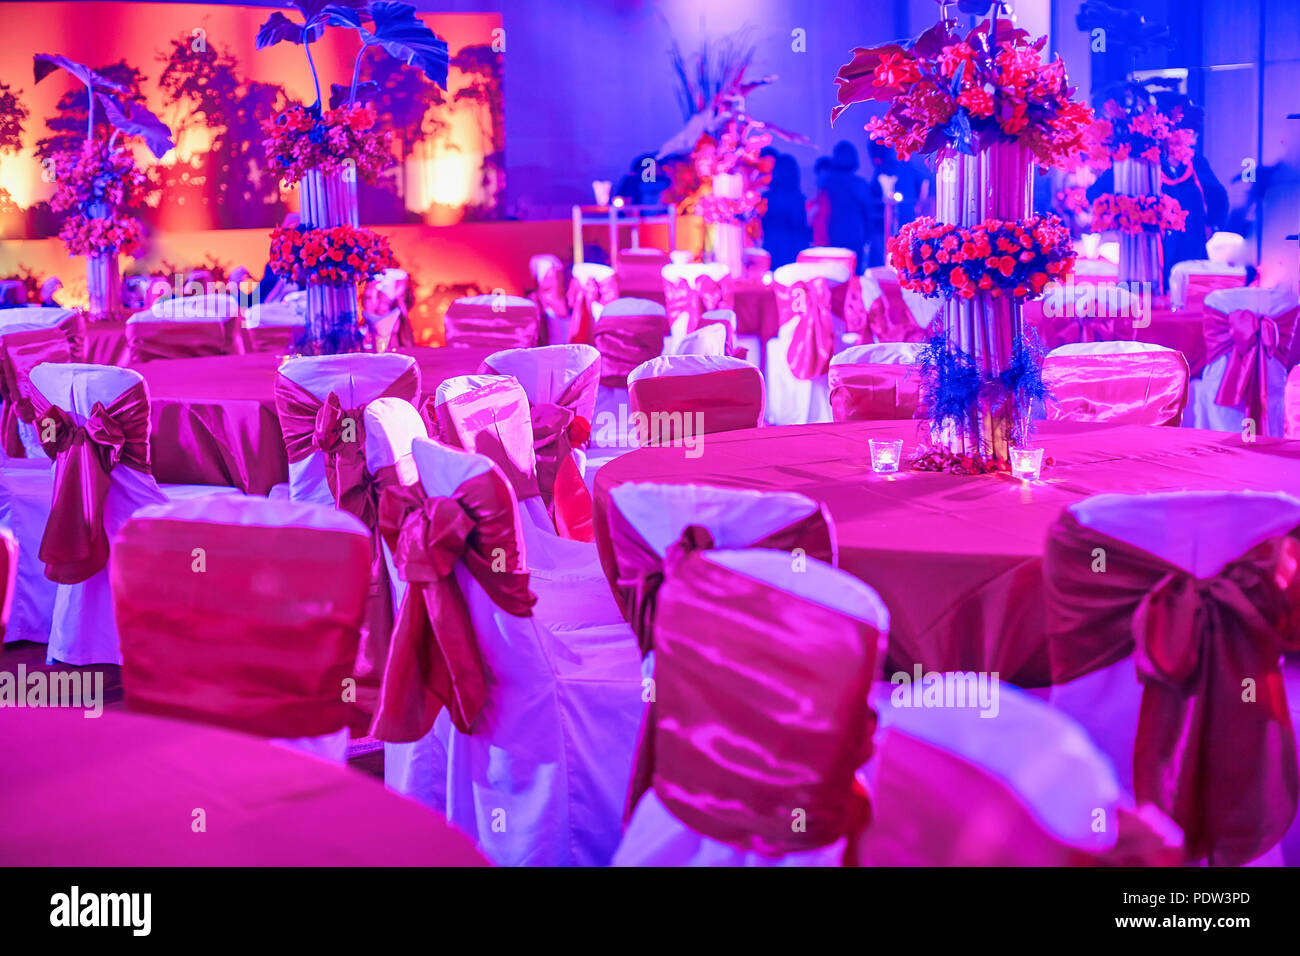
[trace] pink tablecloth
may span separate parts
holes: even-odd
[[[1028,687],[1048,684],[1047,652],[1043,634],[1042,550],[1047,529],[1064,507],[1096,493],[1228,489],[1282,490],[1300,496],[1300,441],[1261,438],[1247,445],[1235,434],[1150,426],[1042,423],[1039,435],[1048,455],[1056,458],[1040,483],[1026,484],[1007,477],[967,477],[908,471],[889,477],[871,473],[867,438],[902,438],[909,456],[919,437],[917,421],[892,421],[768,428],[707,435],[701,456],[689,459],[681,448],[645,448],[613,460],[595,478],[595,530],[606,572],[611,568],[606,512],[611,488],[628,480],[702,483],[767,491],[796,491],[828,505],[835,523],[841,566],[879,591],[891,613],[890,670],[902,669],[998,671],[1002,679]]]
[[[272,486],[288,480],[288,465],[274,400],[274,381],[281,357],[270,353],[251,354],[149,362],[138,367],[149,388],[151,407],[151,454],[155,478],[162,483],[228,485],[252,494],[266,494]],[[415,348],[407,350],[419,362],[423,393],[429,396],[445,378],[475,372],[490,350],[477,348]]]
[[[9,710],[0,739],[0,764],[7,778],[0,792],[0,864],[11,866],[487,866],[470,841],[425,807],[387,791],[378,780],[259,739],[216,729],[112,711],[88,720],[80,710],[39,708]],[[203,810],[205,832],[194,832],[195,810]]]

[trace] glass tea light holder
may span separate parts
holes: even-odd
[[[868,439],[873,471],[878,474],[892,474],[898,471],[902,457],[903,439],[890,440]]]
[[[1044,449],[1040,447],[1036,448],[1022,448],[1014,447],[1009,450],[1012,473],[1016,478],[1027,481],[1035,481],[1040,479],[1044,455]]]

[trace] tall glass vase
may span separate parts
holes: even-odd
[[[1120,284],[1136,293],[1148,290],[1154,295],[1163,294],[1163,253],[1162,238],[1160,232],[1144,232],[1136,235],[1121,231],[1119,238],[1120,246],[1118,279]],[[1145,160],[1126,159],[1115,161],[1113,165],[1114,187],[1116,194],[1130,196],[1158,196],[1161,192],[1161,173],[1158,165]]]
[[[719,223],[710,225],[714,261],[726,264],[732,276],[738,278],[742,275],[744,250],[746,243],[744,226],[738,223],[732,224]],[[739,174],[716,174],[713,179],[713,193],[721,198],[739,199],[743,194],[743,177]]]
[[[359,324],[356,285],[350,283],[341,285],[307,285],[306,329],[298,347],[308,354],[332,354],[361,351],[363,339]],[[359,226],[359,217],[355,168],[345,167],[340,170],[313,169],[306,172],[299,183],[300,219],[307,228],[330,228],[341,225]]]
[[[1033,153],[1019,143],[997,143],[972,156],[960,155],[947,158],[940,164],[937,188],[937,216],[940,221],[966,228],[973,227],[989,217],[1016,222],[1032,215]],[[948,350],[969,354],[983,381],[998,376],[1010,366],[1016,349],[1023,339],[1023,322],[1020,305],[1008,295],[996,297],[980,291],[973,298],[955,297],[945,304],[943,318]],[[1008,461],[1011,442],[1020,429],[1024,412],[994,390],[984,389],[965,421],[934,429],[931,440],[954,454],[974,456],[989,461]]]
[[[122,287],[117,250],[112,249],[85,256],[90,319],[97,320],[117,318],[122,312]]]

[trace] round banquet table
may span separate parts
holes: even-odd
[[[217,729],[109,710],[90,720],[77,708],[26,708],[9,711],[0,740],[0,763],[7,771],[0,795],[0,864],[11,866],[488,866],[470,840],[423,806],[387,791],[377,779],[261,739]],[[193,831],[195,809],[204,810],[204,832]]]
[[[250,494],[267,494],[273,485],[288,481],[288,463],[274,401],[275,378],[282,357],[269,352],[147,362],[136,368],[146,381],[151,403],[150,449],[154,475],[159,483],[232,486]],[[402,350],[413,356],[419,364],[423,396],[431,395],[444,379],[475,372],[492,349],[467,347],[447,348],[413,348]]]
[[[1236,434],[1167,427],[1040,422],[1037,440],[1053,460],[1036,483],[1003,476],[958,476],[909,470],[886,476],[871,473],[868,438],[903,439],[906,459],[924,436],[922,423],[907,420],[763,428],[706,435],[698,458],[687,458],[683,448],[642,448],[612,460],[595,475],[595,533],[607,575],[613,568],[606,515],[612,488],[626,481],[693,483],[803,494],[826,505],[833,518],[841,567],[875,588],[890,609],[889,667],[899,669],[998,671],[1001,679],[1030,688],[1050,683],[1045,639],[1042,558],[1047,531],[1064,507],[1095,494],[1195,490],[1284,491],[1300,497],[1300,441],[1262,438],[1247,444]]]

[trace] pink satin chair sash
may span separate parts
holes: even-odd
[[[807,380],[814,379],[827,373],[834,346],[834,332],[830,301],[831,294],[827,280],[821,276],[808,280],[802,280],[789,285],[773,284],[782,326],[791,320],[796,323],[790,343],[787,356],[791,372],[796,378]]]
[[[47,578],[61,584],[78,584],[104,569],[111,549],[104,523],[104,507],[113,469],[121,465],[149,475],[149,398],[143,382],[135,384],[107,405],[96,401],[84,424],[77,424],[67,411],[48,402],[38,391],[32,394],[37,431],[47,455],[56,462],[51,509],[39,550]]]
[[[1187,282],[1185,307],[1187,311],[1204,310],[1204,297],[1211,292],[1222,289],[1242,287],[1245,283],[1245,277],[1238,275],[1204,274],[1194,274],[1188,276]]]
[[[593,395],[599,382],[599,363],[593,363],[567,383],[561,393],[551,402],[529,403],[538,490],[559,533],[575,540],[591,541],[593,537],[591,497],[575,458],[574,449],[584,447],[591,434],[591,422],[577,413],[578,404],[583,397]],[[500,374],[485,361],[483,371]]]
[[[664,290],[666,309],[670,321],[683,312],[688,313],[687,332],[693,332],[699,327],[701,318],[704,312],[722,309],[735,309],[734,282],[728,277],[721,281],[707,275],[697,276],[694,284],[684,279],[664,280]]]
[[[748,367],[683,376],[665,376],[642,378],[630,385],[629,402],[632,411],[652,415],[663,413],[671,415],[701,415],[699,431],[691,431],[692,435],[759,427],[764,405],[763,381],[756,369]],[[673,434],[657,436],[662,444],[685,438],[684,429]],[[654,421],[649,421],[649,440],[653,444],[655,436]]]
[[[479,347],[499,349],[532,347],[538,344],[540,321],[537,305],[531,302],[527,305],[502,304],[498,305],[454,301],[448,306],[444,319],[445,342],[448,346]]]
[[[917,342],[926,340],[926,331],[920,328],[912,314],[902,294],[901,286],[897,280],[877,277],[876,280],[882,295],[875,300],[868,311],[868,326],[877,342]]]
[[[1177,829],[1152,805],[1117,808],[1117,844],[1106,852],[1090,852],[1068,844],[1042,824],[1014,789],[984,768],[927,741],[903,733],[887,732],[876,750],[877,771],[872,786],[872,824],[860,836],[857,861],[864,866],[1175,866],[1185,862]]]
[[[568,307],[562,283],[562,270],[557,267],[546,271],[539,279],[536,300],[541,310],[559,318],[567,318],[569,314]]]
[[[1188,370],[1186,360],[1179,352],[1139,352],[1108,355],[1049,355],[1043,362],[1043,379],[1052,392],[1046,402],[1047,420],[1076,420],[1130,424],[1179,426],[1188,398]]]
[[[1239,309],[1228,314],[1206,307],[1203,322],[1208,364],[1227,354],[1229,358],[1214,402],[1225,407],[1246,406],[1249,415],[1262,425],[1267,420],[1268,398],[1268,365],[1271,358],[1286,362],[1300,310],[1294,309],[1276,317]]]
[[[452,447],[484,455],[497,464],[521,501],[540,494],[531,422],[532,412],[521,389],[514,380],[495,382],[458,395],[439,405],[432,396],[426,401],[425,418],[430,427],[430,436]]]
[[[567,294],[570,320],[569,331],[569,343],[591,344],[593,340],[595,321],[593,306],[597,304],[607,304],[618,298],[618,290],[614,278],[580,280],[575,277],[570,282]]]
[[[166,717],[212,724],[248,734],[290,738],[316,736],[337,731],[348,723],[348,707],[340,690],[352,672],[365,599],[364,572],[371,559],[366,539],[358,535],[298,527],[256,528],[256,547],[250,546],[249,528],[240,525],[152,519],[128,521],[115,541],[110,574],[124,661],[122,680],[127,709]],[[192,571],[196,546],[206,553],[206,573]]]
[[[53,328],[11,333],[0,337],[0,399],[4,402],[2,428],[5,453],[11,457],[25,457],[26,452],[19,436],[18,422],[30,423],[34,420],[33,391],[30,382],[30,371],[41,363],[66,363],[71,361],[71,345],[62,329]]]
[[[713,549],[714,545],[711,533],[699,525],[688,526],[662,559],[625,516],[611,504],[607,512],[610,553],[606,573],[623,616],[637,636],[643,656],[653,650],[657,599],[667,568],[692,551]],[[800,550],[803,554],[834,565],[837,558],[829,514],[822,508],[805,517],[798,519],[754,542],[750,547],[789,551]]]
[[[1134,792],[1139,801],[1154,803],[1183,829],[1191,859],[1210,857],[1215,864],[1234,865],[1247,862],[1275,844],[1289,827],[1297,808],[1296,744],[1278,660],[1283,652],[1300,650],[1300,542],[1291,536],[1268,541],[1229,564],[1214,577],[1200,579],[1136,547],[1086,528],[1067,511],[1049,532],[1044,568],[1047,587],[1048,637],[1053,683],[1064,683],[1132,656],[1144,690],[1134,752]],[[1092,571],[1097,547],[1105,550],[1105,575]],[[1254,687],[1255,699],[1244,703],[1243,687]]]
[[[244,335],[247,346],[246,351],[254,353],[265,353],[288,354],[293,347],[295,339],[301,330],[297,327],[287,326],[260,326],[244,329]]]
[[[920,402],[920,374],[914,367],[906,365],[864,364],[838,364],[829,366],[828,376],[831,408],[834,422],[909,419],[915,418]]]
[[[322,401],[283,374],[276,374],[275,401],[288,459],[293,464],[318,451],[325,456],[327,481],[337,507],[354,515],[370,528],[375,527],[374,500],[365,461],[364,407],[344,410],[336,393],[332,392]],[[395,397],[414,403],[418,389],[418,372],[413,365],[391,383],[379,397]]]
[[[707,561],[703,555],[686,554],[670,566],[660,594],[656,625],[655,700],[648,705],[628,803],[630,813],[643,792],[652,787],[668,811],[697,833],[746,851],[775,855],[812,850],[846,837],[852,839],[868,822],[871,807],[854,774],[869,757],[876,716],[867,703],[880,635],[871,625]],[[791,826],[799,810],[806,828]]]
[[[669,332],[668,320],[663,316],[655,315],[606,316],[596,326],[592,343],[601,354],[601,384],[615,388],[627,386],[627,375],[640,364],[660,355],[663,350],[663,341]]]
[[[427,497],[419,484],[387,487],[380,496],[379,528],[391,551],[398,574],[409,586],[401,606],[391,640],[379,700],[371,730],[372,735],[385,741],[410,742],[426,735],[444,706],[458,731],[470,733],[487,700],[487,684],[478,639],[466,599],[453,572],[461,562],[498,608],[515,617],[530,617],[536,599],[529,589],[529,577],[517,539],[514,502],[500,475],[490,471],[466,480],[450,497]]]
[[[184,321],[128,322],[124,328],[132,364],[164,359],[175,359],[241,353],[242,349],[239,317],[198,322]]]

